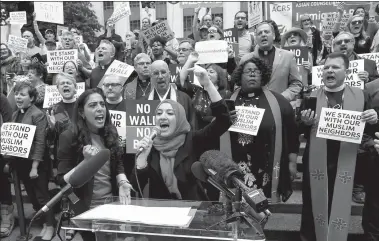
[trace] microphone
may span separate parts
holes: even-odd
[[[161,132],[160,128],[156,127],[154,127],[150,136],[149,139],[154,140],[155,137],[161,133]],[[140,147],[136,153],[136,156],[139,156],[144,149],[143,147]]]
[[[219,151],[214,150],[210,150],[203,153],[200,158],[200,161],[203,165],[205,172],[214,177],[217,182],[225,184],[228,187],[235,187],[240,189],[245,200],[249,205],[259,213],[264,212],[270,212],[267,210],[268,206],[268,201],[264,195],[262,191],[255,188],[250,188],[246,186],[243,180],[244,176],[240,170],[237,164],[230,159],[227,155]]]
[[[101,149],[97,154],[93,156],[87,161],[83,161],[80,163],[73,169],[74,171],[67,173],[64,177],[65,180],[69,179],[68,180],[66,185],[61,189],[59,193],[54,196],[51,200],[36,213],[35,218],[42,214],[50,210],[54,205],[60,201],[62,197],[66,195],[71,193],[73,188],[80,188],[90,180],[98,171],[110,158],[110,151],[107,149]]]

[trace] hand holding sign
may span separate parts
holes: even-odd
[[[357,75],[358,75],[359,79],[360,79],[366,83],[367,83],[369,79],[368,80],[369,75],[367,71],[359,71]]]
[[[344,10],[344,2],[342,2],[337,5],[337,9],[340,14],[343,14]]]
[[[375,142],[375,146],[374,146],[378,153],[379,153],[379,140],[377,139],[375,139],[374,142]],[[378,139],[379,137],[379,132],[376,132],[375,135]]]
[[[303,60],[302,65],[305,69],[309,71],[311,66],[309,61],[304,61]]]
[[[370,109],[365,111],[362,113],[362,121],[364,121],[370,124],[376,124],[378,120],[378,116],[376,111],[374,109]]]
[[[310,126],[314,124],[316,122],[317,118],[317,114],[315,114],[315,112],[310,109],[306,110],[301,111],[301,121],[306,125]]]

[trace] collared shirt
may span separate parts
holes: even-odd
[[[271,68],[273,67],[273,63],[275,58],[275,47],[273,46],[271,50],[267,51],[264,51],[260,49],[258,49],[259,56],[266,64],[267,65],[271,67]]]

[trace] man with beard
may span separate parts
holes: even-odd
[[[106,40],[101,40],[100,43],[95,52],[95,55],[98,62],[98,66],[92,70],[91,74],[90,75],[90,88],[96,88],[103,77],[109,66],[110,66],[114,59],[115,55],[115,47],[110,41]]]
[[[146,100],[151,90],[150,73],[151,59],[148,55],[144,53],[139,53],[134,59],[134,64],[135,70],[138,76],[136,77],[130,82],[126,84],[124,92],[124,99],[128,99],[135,100],[145,99]]]
[[[234,26],[238,31],[239,55],[238,58],[242,58],[246,54],[254,51],[255,44],[254,37],[247,29],[247,23],[248,25],[247,18],[248,14],[244,11],[240,11],[235,14],[234,25]]]
[[[38,53],[41,53],[41,49],[39,47],[35,46],[35,40],[33,34],[29,31],[27,30],[22,33],[22,38],[23,38],[28,40],[27,49],[27,55],[32,56]]]

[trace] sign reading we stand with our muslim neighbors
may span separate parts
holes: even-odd
[[[11,49],[13,53],[17,53],[21,52],[26,53],[27,49],[27,46],[28,40],[23,38],[12,35],[9,35],[8,41],[8,45],[9,49]]]
[[[362,112],[353,111],[336,109],[328,108],[322,108],[318,125],[316,137],[334,140],[355,143],[360,144],[362,139],[365,123],[361,118]]]
[[[0,154],[24,158],[28,158],[33,140],[35,134],[36,126],[32,125],[17,123],[13,123],[9,122],[7,123],[3,123],[1,127],[1,145]]]
[[[368,53],[364,54],[358,54],[358,56],[362,58],[371,60],[375,61],[376,64],[378,69],[379,69],[379,53]]]
[[[155,111],[160,101],[156,100],[127,100],[126,103],[126,131],[127,135],[126,142],[126,153],[136,153],[138,144],[140,140],[146,136],[150,136],[153,129],[155,125]]]
[[[62,97],[58,90],[57,86],[55,85],[46,85],[45,88],[45,93],[43,105],[43,108],[49,108],[53,105],[61,101],[62,99]],[[85,83],[83,82],[79,83],[77,83],[77,91],[75,95],[77,99],[85,90]]]
[[[62,72],[63,65],[68,61],[73,61],[75,64],[78,57],[78,50],[76,49],[72,49],[68,50],[61,50],[47,51],[47,60],[48,64],[47,69],[48,73],[58,73]]]
[[[116,127],[119,137],[119,141],[121,145],[121,146],[125,147],[126,139],[126,113],[125,111],[121,111],[109,110],[110,115],[112,124]]]
[[[142,34],[147,42],[148,42],[156,36],[160,36],[164,38],[168,41],[173,39],[174,37],[174,35],[171,29],[166,20],[164,21],[162,21],[151,27],[143,31],[142,30]]]
[[[235,108],[237,112],[237,119],[229,129],[229,131],[237,132],[256,136],[259,130],[260,125],[265,111],[265,109],[252,107],[244,106],[236,106]]]

